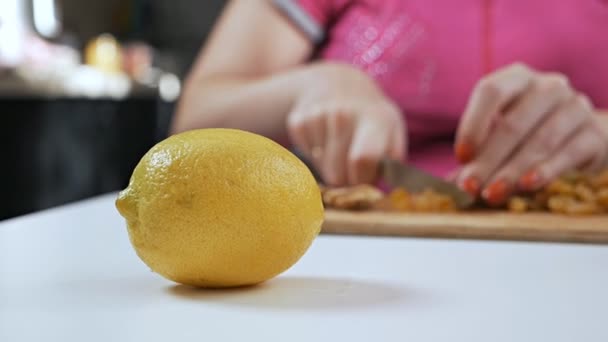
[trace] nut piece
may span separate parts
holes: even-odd
[[[551,196],[548,200],[548,201],[547,205],[550,210],[557,213],[566,213],[566,210],[569,205],[573,200],[572,198],[564,195],[554,195],[556,196]]]
[[[604,210],[608,211],[608,187],[606,187],[599,190],[596,195],[597,197],[597,203],[603,207],[605,209]]]
[[[608,170],[596,175],[593,175],[580,172],[576,173],[569,173],[564,175],[550,184],[543,190],[535,194],[534,204],[541,204],[543,197],[546,201],[545,206],[549,211],[571,215],[587,215],[608,213],[608,189],[608,185]]]
[[[448,212],[456,210],[456,205],[451,197],[443,194],[440,194],[432,190],[428,189],[420,193],[413,196],[413,207],[414,211],[421,212]]]
[[[572,195],[575,193],[574,186],[571,184],[562,179],[557,179],[552,182],[547,186],[546,190],[549,194],[554,195]]]
[[[352,210],[362,210],[371,208],[375,206],[377,202],[381,200],[384,196],[382,192],[376,188],[370,185],[357,185],[359,186],[337,188],[325,189],[322,194],[324,204],[328,207],[339,209]]]
[[[392,191],[389,195],[389,202],[392,210],[405,212],[412,211],[413,207],[412,199],[410,194],[403,189],[399,188]]]
[[[595,202],[590,202],[572,201],[565,209],[565,213],[569,215],[590,215],[597,214],[601,213],[601,209]]]
[[[575,198],[562,195],[557,196],[552,196],[549,200],[548,205],[549,209],[553,212],[565,214],[570,215],[587,215],[598,214],[602,212],[601,208],[594,202],[585,202],[575,199]]]
[[[522,213],[527,212],[530,208],[530,202],[527,198],[519,197],[515,196],[517,197],[513,197],[509,200],[508,205],[509,211],[518,213]]]
[[[608,188],[608,169],[607,169],[591,179],[591,184],[596,188]]]
[[[595,202],[596,198],[596,196],[591,188],[587,185],[580,183],[576,185],[574,190],[577,197],[579,199],[584,202],[588,202],[590,203]]]
[[[534,195],[532,200],[530,204],[530,208],[533,210],[542,211],[546,211],[548,208],[548,204],[549,198],[552,196],[546,191],[541,191],[534,194]]]

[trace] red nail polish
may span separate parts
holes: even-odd
[[[479,179],[475,177],[468,177],[462,181],[461,186],[462,189],[470,194],[475,197],[479,196],[480,187],[481,187]]]
[[[495,206],[499,206],[505,202],[510,191],[510,187],[506,180],[500,180],[495,182],[494,182],[484,189],[482,196],[489,205]]]
[[[533,169],[529,171],[522,176],[519,181],[519,185],[523,190],[530,191],[536,189],[536,188],[540,182],[540,175],[538,171]]]
[[[473,160],[474,159],[474,155],[475,153],[473,145],[467,142],[460,142],[455,145],[455,153],[456,157],[461,164],[465,164]]]

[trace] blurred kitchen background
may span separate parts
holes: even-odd
[[[219,0],[0,0],[0,114],[3,120],[0,136],[0,220],[121,189],[125,186],[133,168],[142,156],[153,144],[166,137],[174,105],[179,96],[182,82],[212,25],[226,1]]]

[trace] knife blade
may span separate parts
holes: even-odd
[[[459,208],[465,209],[473,205],[475,201],[474,197],[468,193],[462,190],[454,184],[420,170],[410,165],[407,165],[398,161],[390,159],[384,159],[381,164],[382,174],[384,181],[392,188],[401,187],[410,192],[415,193],[430,189],[442,194],[450,196]]]

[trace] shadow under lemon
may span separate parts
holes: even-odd
[[[282,276],[256,286],[225,289],[207,289],[195,288],[183,285],[175,285],[167,288],[167,293],[184,299],[217,304],[256,308],[303,310],[328,310],[351,309],[364,309],[372,307],[393,305],[404,306],[418,304],[426,299],[424,295],[418,291],[365,280],[341,278],[307,277]]]

